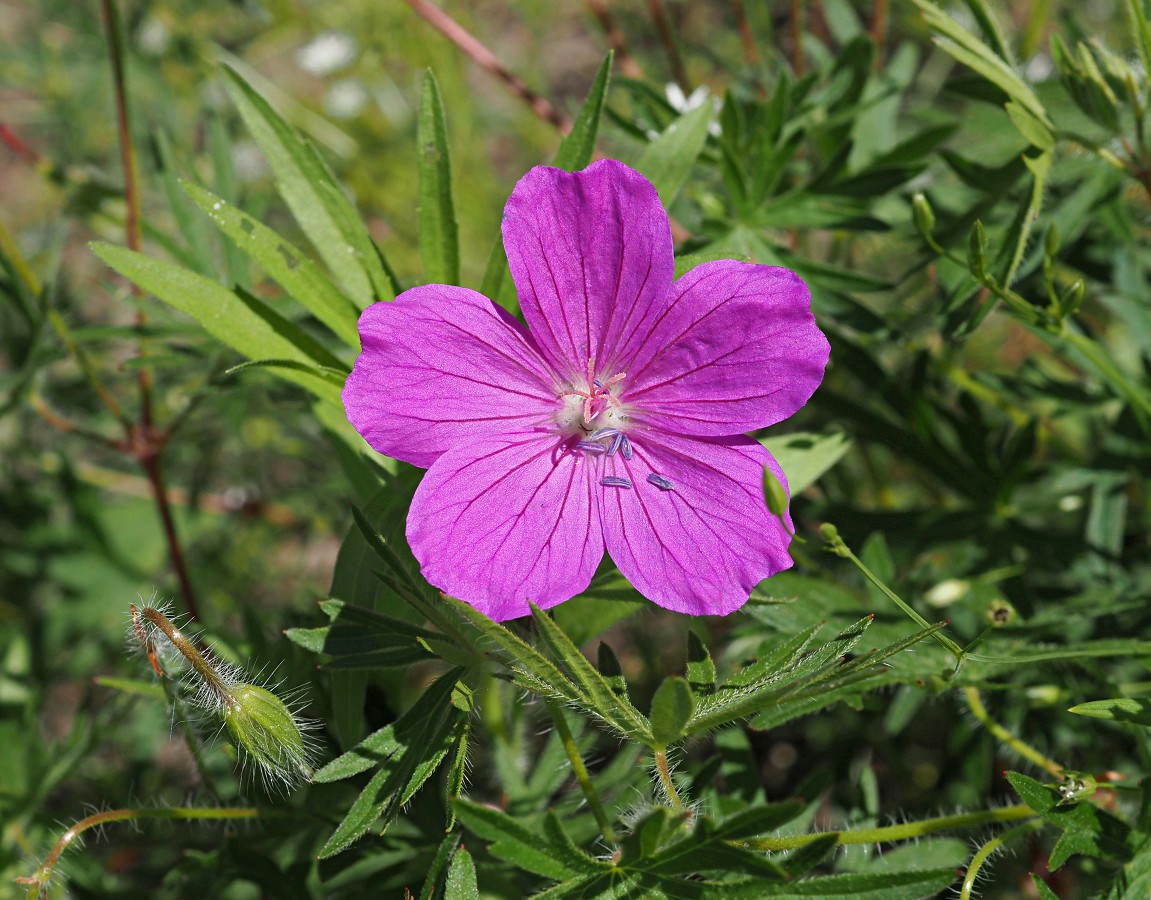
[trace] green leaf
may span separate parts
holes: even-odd
[[[538,835],[537,831],[528,828],[516,819],[498,810],[461,798],[455,804],[458,819],[466,828],[482,838],[493,842],[488,849],[492,855],[532,873],[557,880],[561,880],[585,873],[573,868],[558,854],[553,846]],[[589,857],[589,863],[596,863]],[[590,864],[589,869],[596,868]]]
[[[1008,771],[1006,777],[1021,799],[1043,819],[1063,831],[1051,853],[1049,864],[1053,871],[1061,867],[1071,855],[1080,854],[1102,859],[1129,860],[1132,854],[1128,843],[1131,837],[1130,828],[1123,821],[1088,802],[1078,802],[1063,806],[1061,799],[1053,789],[1018,772]]]
[[[708,649],[694,631],[689,630],[687,637],[687,652],[686,675],[692,692],[696,694],[711,694],[715,692],[717,680],[717,671]]]
[[[1010,98],[1020,104],[1044,127],[1051,131],[1055,131],[1044,107],[1030,88],[1008,63],[996,55],[994,51],[936,6],[926,0],[913,0],[923,12],[930,26],[943,36],[936,38],[936,45],[1004,91]]]
[[[662,683],[653,697],[650,716],[652,737],[657,748],[664,748],[684,736],[684,729],[695,711],[695,698],[687,681],[679,676],[669,676]]]
[[[852,446],[852,441],[846,434],[836,433],[823,435],[810,433],[795,433],[776,437],[771,436],[760,438],[760,442],[775,458],[786,474],[790,492],[793,497],[814,483],[843,457]]]
[[[761,893],[734,894],[736,896],[751,897],[755,896],[770,897],[809,898],[813,900],[914,900],[934,896],[950,887],[956,881],[956,871],[952,866],[916,871],[836,874],[781,884],[765,884]]]
[[[433,900],[437,897],[440,875],[449,864],[452,857],[460,846],[458,834],[448,833],[440,843],[426,873],[424,882],[419,895],[419,900]]]
[[[353,750],[322,768],[314,777],[317,782],[338,780],[377,764],[378,769],[319,853],[321,859],[335,855],[348,847],[382,818],[384,829],[392,822],[415,792],[434,774],[449,751],[467,714],[454,708],[443,695],[449,698],[462,671],[456,668],[442,676],[416,705],[393,724],[364,740]]]
[[[683,115],[669,125],[659,137],[644,150],[636,161],[634,167],[649,179],[655,187],[664,207],[669,209],[689,177],[693,164],[704,146],[713,114],[712,104],[709,97],[697,108]]]
[[[93,251],[112,268],[148,292],[196,320],[219,341],[251,359],[283,359],[302,364],[306,368],[317,366],[338,369],[344,364],[296,326],[283,318],[252,296],[231,291],[215,281],[178,266],[157,260],[127,249],[98,243],[92,245]],[[339,402],[340,390],[325,377],[293,369],[276,370],[279,376],[302,386],[321,398]]]
[[[149,682],[132,679],[104,676],[97,676],[92,679],[94,684],[112,689],[129,695],[140,696],[148,699],[159,700],[165,700],[165,692],[163,687],[160,683],[153,681]]]
[[[452,857],[445,886],[444,900],[479,900],[480,895],[477,882],[475,865],[469,853],[464,847],[460,846]]]
[[[419,197],[418,219],[420,248],[426,282],[456,285],[459,281],[459,261],[458,228],[452,194],[450,156],[447,142],[445,116],[438,84],[432,72],[428,70],[423,75],[417,130]]]
[[[449,830],[455,827],[456,820],[456,808],[455,803],[459,798],[464,788],[467,775],[467,768],[470,732],[470,724],[466,719],[459,731],[448,769],[445,785],[445,796],[447,811],[447,821],[444,827]]]
[[[331,761],[315,772],[313,782],[324,783],[342,780],[368,770],[404,752],[406,747],[405,738],[430,718],[437,718],[450,711],[452,693],[461,677],[462,670],[454,669],[437,678],[413,706],[395,722],[380,729],[362,740],[352,749]]]
[[[600,65],[586,100],[569,133],[562,141],[552,165],[565,171],[574,172],[586,167],[593,159],[599,126],[606,100],[614,54],[610,50]]]
[[[1071,707],[1068,711],[1080,715],[1143,726],[1151,726],[1151,699],[1116,698],[1088,702]]]
[[[607,681],[551,618],[532,603],[531,611],[541,638],[556,659],[566,671],[578,689],[581,703],[629,738],[645,742],[650,735],[649,724],[626,698],[618,695]]]
[[[274,231],[209,191],[183,181],[183,190],[236,245],[253,259],[296,300],[327,326],[345,343],[352,347],[358,347],[357,308],[314,263]]]
[[[1046,883],[1040,876],[1033,872],[1030,873],[1033,884],[1040,900],[1061,900],[1058,896]],[[1114,899],[1118,900],[1127,894],[1108,894],[1108,900]],[[1151,883],[1144,885],[1144,894],[1151,889]]]
[[[311,144],[306,141],[233,69],[225,65],[222,69],[225,86],[250,131],[266,157],[277,179],[278,189],[301,227],[332,272],[336,273],[361,308],[378,299],[391,299],[393,295],[390,283],[377,251],[356,212],[340,189],[328,167]]]

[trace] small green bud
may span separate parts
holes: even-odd
[[[833,545],[841,542],[837,527],[831,523],[825,523],[820,526],[820,531],[821,535],[826,542]]]
[[[936,221],[932,206],[923,192],[918,192],[913,195],[912,202],[913,219],[917,228],[925,238],[932,234]]]
[[[771,513],[782,521],[787,514],[789,499],[787,493],[770,468],[764,467],[763,482],[766,507]]]
[[[249,684],[230,685],[224,712],[224,722],[227,732],[236,744],[259,769],[269,783],[279,782],[289,783],[301,775],[310,780],[309,747],[295,716],[285,703],[268,689]]]
[[[1045,236],[1045,252],[1048,257],[1053,257],[1057,255],[1060,247],[1060,239],[1056,223],[1052,222]]]

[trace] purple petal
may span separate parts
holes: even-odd
[[[580,453],[564,453],[565,445],[559,438],[524,434],[499,442],[477,443],[447,451],[432,465],[416,491],[408,517],[406,537],[430,584],[469,603],[497,622],[529,614],[528,600],[543,608],[554,606],[586,589],[604,552],[598,509],[591,499],[590,482],[598,479],[595,467]]]
[[[664,310],[674,274],[673,246],[668,219],[653,187],[643,176],[615,160],[602,160],[575,174],[548,167],[535,167],[520,180],[506,205],[503,223],[504,243],[525,318],[539,347],[560,374],[571,379],[586,377],[588,359],[595,358],[597,372],[606,378],[618,373],[646,334],[649,320]]]
[[[726,615],[744,604],[757,582],[793,565],[787,550],[791,537],[765,506],[762,485],[765,465],[786,485],[780,466],[759,443],[744,437],[702,440],[667,434],[635,434],[633,459],[613,458],[603,471],[631,480],[635,489],[627,491],[601,489],[600,498],[605,545],[622,574],[645,596],[664,608],[695,615]],[[653,474],[673,484],[666,490],[650,479]]]
[[[342,398],[350,421],[373,448],[381,453],[426,468],[451,447],[486,441],[506,433],[551,425],[558,402],[552,369],[541,358],[525,329],[481,294],[463,288],[427,284],[404,292],[391,303],[381,302],[368,307],[358,321],[363,348],[345,385]]]
[[[718,436],[749,432],[786,419],[804,405],[821,381],[829,355],[829,345],[811,313],[809,292],[801,279],[788,269],[723,260],[700,265],[675,282],[670,308],[651,325],[650,334],[629,365],[629,376],[619,396],[635,410],[635,418],[661,428],[692,435]]]

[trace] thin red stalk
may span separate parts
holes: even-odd
[[[405,0],[414,12],[439,31],[481,67],[501,80],[543,120],[555,126],[563,134],[570,132],[571,124],[549,101],[531,89],[525,82],[512,72],[485,46],[444,11],[428,0]]]
[[[40,163],[41,157],[39,153],[20,138],[10,126],[0,123],[0,140],[13,152],[27,163],[33,165]]]
[[[643,69],[627,49],[624,37],[611,16],[607,0],[585,0],[587,6],[601,27],[608,48],[614,51],[616,62],[621,73],[630,78],[639,79],[643,78]]]
[[[888,0],[875,0],[872,19],[871,36],[876,47],[875,64],[876,72],[882,68],[884,48],[886,39],[889,10]]]
[[[748,66],[752,68],[757,67],[761,60],[760,56],[750,24],[747,18],[743,0],[731,0],[733,9],[741,39],[745,60]]]
[[[793,73],[797,78],[803,76],[803,54],[802,47],[803,19],[802,0],[791,0],[790,7],[790,18],[792,61]]]
[[[193,618],[199,619],[198,605],[188,572],[162,476],[161,456],[168,434],[155,429],[152,406],[152,373],[150,367],[144,366],[137,371],[137,382],[140,399],[138,423],[129,427],[126,446],[134,454],[147,476],[168,546],[171,564],[178,581],[185,607]],[[139,251],[141,247],[141,210],[139,169],[131,132],[124,63],[125,55],[118,12],[114,0],[101,0],[101,9],[111,58],[121,158],[124,173],[126,212],[126,239],[130,249]],[[146,320],[142,307],[137,307],[136,322],[142,326]],[[137,298],[143,296],[142,291],[133,284],[132,289]],[[141,339],[140,353],[143,357],[147,353]]]
[[[681,57],[671,28],[666,16],[662,0],[647,0],[648,11],[666,53],[672,73],[673,79],[686,94],[689,90],[689,84]]]

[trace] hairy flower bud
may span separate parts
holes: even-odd
[[[294,714],[284,702],[268,689],[250,684],[237,684],[229,688],[223,714],[226,732],[269,781],[291,782],[301,775],[307,780],[311,777],[307,742]]]

